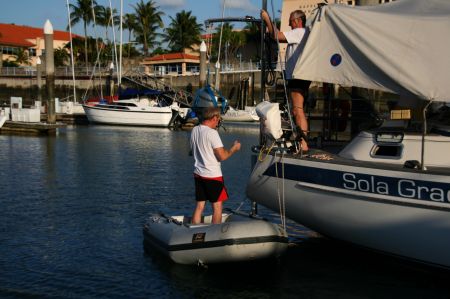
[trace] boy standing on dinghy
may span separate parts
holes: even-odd
[[[201,222],[201,217],[207,200],[212,203],[213,213],[212,223],[216,224],[222,222],[222,203],[229,198],[224,183],[221,168],[221,161],[225,161],[241,148],[240,142],[236,140],[230,149],[226,150],[216,129],[221,121],[220,109],[215,107],[208,107],[203,110],[201,124],[195,127],[192,131],[190,141],[191,150],[195,160],[194,167],[194,172],[196,199],[197,203],[192,218],[192,223],[197,224]]]

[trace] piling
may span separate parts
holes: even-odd
[[[200,65],[199,84],[199,88],[201,88],[205,87],[206,83],[206,56],[207,50],[206,45],[204,41],[203,40],[200,46]]]
[[[45,55],[46,84],[48,98],[47,101],[47,123],[51,124],[55,124],[56,122],[55,99],[54,95],[55,79],[54,56],[53,35],[53,29],[52,25],[48,19],[44,26]]]
[[[216,90],[220,90],[220,64],[218,60],[215,65],[215,88]]]

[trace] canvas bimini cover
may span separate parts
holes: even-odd
[[[315,22],[302,55],[297,64],[293,74],[294,78],[339,84],[343,86],[352,86],[393,92],[408,97],[417,97],[429,100],[450,102],[450,0],[399,0],[394,2],[373,6],[354,7],[342,5],[328,5],[323,7]]]

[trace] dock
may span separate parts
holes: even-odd
[[[28,122],[10,121],[8,119],[0,129],[0,134],[20,134],[43,135],[56,135],[56,129],[66,127],[66,124],[63,123],[49,124],[41,122],[37,123],[37,122],[32,123]]]
[[[87,116],[83,113],[77,113],[69,114],[61,113],[57,113],[56,116],[56,121],[68,125],[88,125],[89,123]],[[41,122],[45,122],[47,119],[47,114],[41,114],[40,118]]]

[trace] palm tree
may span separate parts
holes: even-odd
[[[128,58],[130,57],[131,47],[131,42],[132,34],[137,26],[137,20],[136,15],[127,13],[127,14],[124,15],[123,22],[123,26],[126,30],[127,28],[129,33],[128,42]]]
[[[185,10],[180,11],[182,12],[177,13],[175,18],[170,17],[171,21],[169,27],[165,29],[164,41],[169,43],[168,44],[173,52],[180,52],[187,48],[192,49],[193,44],[201,44],[200,35],[202,27],[200,23],[199,25],[195,16],[191,16],[191,11],[186,12]]]
[[[248,22],[244,29],[245,34],[247,43],[250,44],[254,45],[256,50],[255,53],[258,53],[252,58],[259,60],[260,52],[261,36],[261,32],[260,23],[250,22],[249,24]]]
[[[87,29],[87,25],[91,23],[94,18],[94,14],[97,18],[98,12],[98,6],[95,0],[77,0],[77,4],[69,4],[71,11],[71,18],[70,22],[72,26],[82,21],[84,30],[85,37],[84,42],[85,40],[85,63],[88,67],[88,44]]]
[[[221,54],[221,59],[225,53],[224,52],[226,49],[227,53],[226,53],[230,58],[234,58],[237,51],[245,45],[246,41],[245,31],[238,31],[240,32],[233,31],[233,26],[229,23],[224,23],[222,31]],[[213,37],[213,42],[214,48],[218,49],[219,47],[220,39],[219,41],[221,28],[219,25],[216,32]],[[215,58],[217,58],[218,50],[215,54]]]
[[[149,46],[155,39],[159,34],[155,31],[159,28],[163,28],[164,26],[161,18],[164,14],[163,12],[158,10],[159,8],[153,0],[149,0],[146,4],[143,0],[140,0],[140,2],[132,6],[135,10],[137,18],[137,25],[135,29],[136,37],[138,42],[142,43],[143,47],[144,54],[148,55]]]
[[[104,57],[111,54],[107,54],[112,52],[105,51],[106,46],[101,39],[97,39],[90,37],[86,38],[73,38],[72,42],[74,59],[74,63],[78,65],[78,58],[83,55],[83,52],[87,49],[88,57],[89,58],[88,62],[95,63],[98,53],[97,49],[100,47],[102,48],[100,59],[103,63],[105,61]],[[70,43],[66,43],[65,49],[70,50]],[[85,45],[82,44],[87,44],[87,48]]]
[[[105,33],[105,42],[109,41],[108,34],[109,27],[112,27],[112,24],[117,25],[121,24],[120,23],[120,19],[118,15],[117,16],[117,11],[114,7],[112,10],[108,7],[99,5],[98,8],[98,15],[96,18],[97,23],[102,26],[106,28]]]
[[[15,56],[15,62],[20,65],[28,65],[30,64],[28,52],[26,51],[22,48],[20,48],[14,56]]]
[[[63,48],[61,47],[54,50],[54,62],[55,66],[65,66],[69,60],[70,58],[69,54],[66,48]]]

